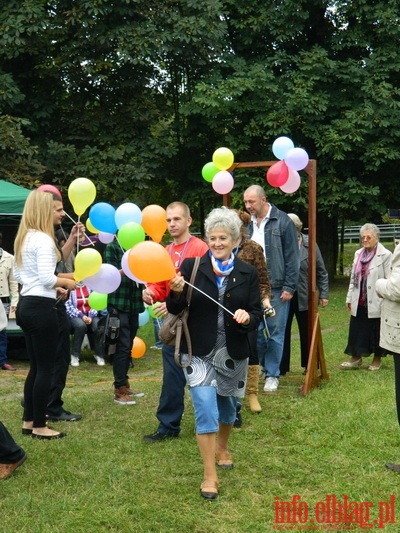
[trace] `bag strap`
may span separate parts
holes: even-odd
[[[198,269],[200,260],[200,256],[196,256],[194,264],[190,280],[190,284],[187,293],[186,298],[188,306],[190,305],[191,298],[193,290],[192,284],[193,286]]]
[[[176,326],[176,337],[174,357],[176,364],[181,367],[186,367],[190,365],[192,357],[192,347],[189,329],[188,330],[187,320],[189,313],[189,308],[193,289],[192,285],[194,284],[195,278],[197,273],[200,260],[200,256],[196,256],[192,272],[190,279],[190,284],[186,295],[187,305],[184,313],[182,317],[178,322]],[[180,348],[182,336],[182,331],[184,333],[187,345],[188,351],[188,358],[183,365],[180,359]]]

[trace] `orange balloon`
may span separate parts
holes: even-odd
[[[159,243],[161,240],[167,228],[166,215],[166,211],[161,206],[155,205],[150,205],[145,207],[142,211],[142,220],[141,224],[146,233],[152,238],[152,240]]]
[[[137,244],[130,249],[127,257],[129,269],[135,277],[145,282],[158,282],[172,279],[176,274],[172,260],[168,252],[161,244],[151,241],[144,241]]]
[[[146,350],[146,345],[142,339],[138,337],[135,337],[134,339],[132,348],[131,353],[131,357],[137,359],[135,358],[140,358],[145,354]]]

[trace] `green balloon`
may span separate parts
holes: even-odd
[[[140,242],[145,241],[145,232],[142,226],[136,222],[128,222],[121,226],[118,232],[118,241],[124,250],[128,250]]]
[[[202,169],[202,175],[203,177],[206,181],[211,183],[216,173],[217,173],[221,170],[215,166],[213,162],[208,162],[210,163],[205,164]]]
[[[94,291],[90,293],[88,300],[90,307],[98,311],[102,311],[103,309],[107,308],[108,296],[107,294],[102,294],[95,291]]]
[[[157,308],[159,304],[158,302],[148,307],[147,306],[147,310],[151,318],[160,318],[160,316],[157,311]]]

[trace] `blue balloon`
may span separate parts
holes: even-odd
[[[275,156],[276,157],[281,160],[284,160],[288,151],[293,148],[294,148],[294,144],[292,140],[288,137],[282,136],[283,137],[278,137],[274,142],[272,146],[272,150]]]
[[[118,228],[119,229],[125,224],[129,222],[135,222],[141,225],[142,219],[142,213],[139,207],[135,204],[127,202],[127,203],[122,204],[116,209],[115,216],[115,221]]]
[[[112,234],[116,233],[117,227],[115,221],[115,208],[109,204],[104,202],[100,202],[95,204],[90,208],[89,215],[90,220],[93,226],[99,231]]]
[[[148,323],[150,317],[148,312],[146,308],[145,311],[139,314],[138,318],[139,320],[139,327],[142,326],[143,326]]]

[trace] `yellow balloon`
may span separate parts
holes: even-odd
[[[100,270],[102,263],[102,258],[100,253],[96,250],[92,248],[86,248],[79,251],[75,259],[75,265],[74,278],[76,281],[80,281],[85,278],[91,276],[95,274]]]
[[[95,186],[92,181],[86,178],[77,178],[70,183],[68,190],[68,196],[71,203],[73,207],[75,213],[80,217],[90,205],[94,202],[96,195],[96,190]]]
[[[99,230],[94,227],[90,220],[90,218],[88,218],[85,223],[86,227],[91,233],[95,234],[99,233]]]
[[[225,147],[221,147],[216,150],[213,155],[212,160],[214,164],[218,169],[223,170],[228,170],[232,165],[234,161],[234,156],[231,150]]]

